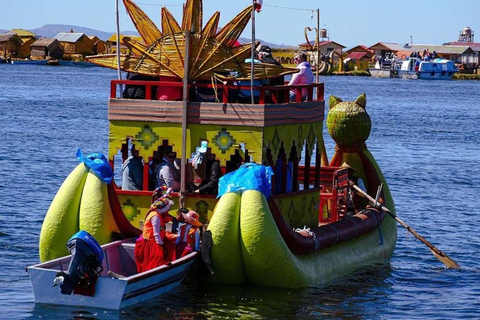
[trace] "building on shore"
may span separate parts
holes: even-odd
[[[89,55],[93,55],[93,50],[94,42],[87,36],[83,33],[74,33],[72,29],[71,32],[65,33],[59,33],[53,38],[58,40],[62,45],[64,49],[64,56],[75,56],[79,55],[83,57]]]
[[[451,42],[445,43],[445,45],[452,46],[468,46],[473,50],[475,54],[468,59],[460,66],[460,70],[469,73],[478,73],[478,69],[480,68],[480,43],[474,41],[474,31],[468,27],[464,27],[460,32],[458,41]]]
[[[21,29],[11,29],[4,34],[7,35],[15,35],[19,37],[21,41],[21,43],[15,52],[16,54],[11,57],[23,59],[30,57],[30,47],[32,43],[36,41],[36,35],[33,33],[29,31]]]
[[[344,59],[344,63],[346,63],[346,70],[344,71],[348,71],[351,69],[362,70],[366,70],[371,62],[374,55],[374,50],[370,49],[364,45],[358,45],[345,51],[346,58]]]
[[[473,49],[467,45],[443,45],[421,44],[408,44],[403,47],[403,50],[397,52],[397,55],[401,58],[409,57],[412,52],[420,53],[423,58],[426,52],[431,53],[435,52],[437,57],[453,61],[457,64],[467,64],[473,62],[476,58],[475,51],[471,50]]]
[[[4,35],[0,35],[0,57],[5,58],[3,59],[10,58],[16,58],[22,44],[22,41],[18,35],[14,34],[2,34]]]
[[[63,58],[64,49],[61,43],[57,39],[49,38],[41,38],[33,43],[30,48],[31,48],[31,52],[30,57],[31,60],[38,60],[53,59],[58,60]]]
[[[331,62],[334,64],[343,63],[343,49],[347,47],[334,41],[328,40],[324,41],[320,41],[318,45],[318,50],[320,57],[325,56],[323,57],[328,57],[332,56],[333,61]],[[309,57],[310,62],[315,66],[317,59],[317,45],[308,42],[303,43],[298,45],[301,50],[305,50]]]
[[[101,54],[106,54],[108,49],[107,50],[107,45],[105,41],[102,40],[96,36],[88,36],[93,43],[92,52],[94,55]]]
[[[389,57],[389,56],[397,54],[397,52],[404,50],[404,47],[399,44],[395,43],[381,42],[379,42],[367,48],[372,51],[373,49],[374,55],[376,59]]]
[[[142,43],[144,42],[142,38],[140,36],[136,36],[124,35],[120,34],[120,53],[123,54],[127,54],[129,53],[129,49],[124,45],[123,40],[126,37],[136,40]],[[117,42],[117,38],[116,34],[113,34],[106,42],[109,54],[110,53],[116,53],[117,51],[117,46],[116,48]]]

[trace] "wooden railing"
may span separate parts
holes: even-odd
[[[253,89],[259,93],[258,103],[263,104],[268,103],[273,104],[294,102],[297,103],[315,101],[324,101],[324,83],[313,83],[311,84],[300,85],[260,86],[254,86]],[[145,100],[155,100],[155,97],[153,96],[154,88],[166,87],[179,88],[183,87],[182,82],[147,81],[127,80],[112,80],[110,90],[110,98],[117,98],[117,89],[118,85],[142,86],[145,87]],[[231,83],[214,85],[203,83],[189,84],[187,97],[188,101],[192,101],[190,95],[191,89],[196,87],[203,88],[215,88],[219,93],[221,90],[221,103],[235,102],[235,94],[241,90],[250,90],[252,87]],[[295,101],[290,101],[290,91],[295,92]],[[302,91],[306,90],[306,100],[302,101]],[[314,92],[316,93],[314,98]]]

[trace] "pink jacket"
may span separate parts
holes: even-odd
[[[298,64],[296,68],[297,68],[301,71],[300,72],[293,74],[292,78],[289,83],[288,85],[293,85],[310,84],[314,82],[314,76],[309,63],[305,61]],[[302,92],[302,98],[306,98],[307,93],[307,89],[303,89]]]

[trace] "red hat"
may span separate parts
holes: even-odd
[[[182,211],[182,216],[183,216],[186,222],[194,226],[198,227],[204,225],[199,221],[199,217],[198,213],[192,210],[191,210],[187,213],[183,213]]]

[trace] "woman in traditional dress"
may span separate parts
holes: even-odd
[[[143,233],[138,239],[135,245],[135,249],[134,253],[137,265],[137,272],[143,272],[170,262],[175,259],[175,247],[174,238],[171,233],[166,231],[166,223],[173,220],[173,217],[169,215],[169,208],[173,205],[173,201],[168,199],[168,191],[155,189],[152,199],[155,199],[146,216],[143,229]]]

